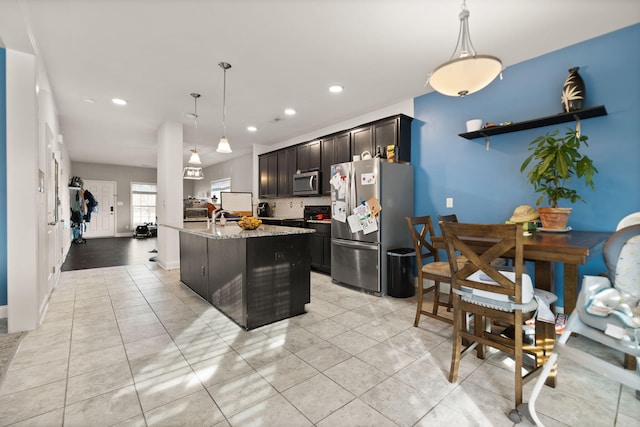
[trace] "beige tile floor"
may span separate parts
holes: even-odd
[[[54,291],[43,326],[25,336],[0,389],[0,425],[41,426],[159,425],[176,426],[497,426],[513,425],[505,415],[513,406],[510,360],[496,352],[484,362],[470,355],[462,360],[459,382],[451,385],[447,380],[450,355],[450,326],[425,318],[417,329],[412,326],[416,299],[377,298],[334,285],[327,276],[312,273],[312,298],[305,315],[246,332],[180,284],[178,271],[165,272],[152,264],[63,272],[58,288]],[[631,390],[570,364],[563,364],[560,359],[557,389],[544,388],[537,406],[544,422],[549,426],[640,426],[640,404]],[[527,398],[533,384],[524,387]]]

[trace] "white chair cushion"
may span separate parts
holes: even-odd
[[[532,301],[534,296],[534,292],[531,277],[527,274],[522,274],[522,304],[526,304]],[[506,302],[515,302],[507,295],[475,289],[472,289],[472,293],[483,298]],[[468,277],[467,279],[470,280],[497,286],[499,285],[483,272],[479,270]],[[515,272],[505,271],[500,271],[500,273],[511,281],[515,281]],[[464,289],[468,291],[471,289]]]

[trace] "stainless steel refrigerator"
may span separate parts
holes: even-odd
[[[331,238],[331,276],[333,281],[348,285],[378,295],[385,295],[387,291],[387,250],[403,247],[412,248],[413,244],[405,220],[405,216],[413,216],[414,202],[414,180],[413,169],[409,164],[389,163],[382,159],[375,158],[360,161],[331,165],[331,189],[332,211]],[[364,222],[366,229],[359,231],[357,218],[348,218],[358,206],[371,206],[367,201],[379,201],[381,209],[375,218],[376,226],[371,226],[371,222]],[[350,226],[349,221],[356,226]]]

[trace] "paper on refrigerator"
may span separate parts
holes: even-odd
[[[378,230],[377,221],[375,217],[372,213],[370,208],[365,202],[364,204],[358,205],[353,211],[359,222],[361,227],[364,234],[368,234],[374,232]]]
[[[347,221],[350,228],[351,233],[357,233],[358,231],[362,231],[362,227],[360,222],[357,216],[353,214],[347,217]]]
[[[346,203],[343,201],[335,201],[332,206],[333,210],[332,217],[335,220],[340,222],[345,223],[347,218],[346,211]]]
[[[339,166],[334,165],[332,168],[332,173],[330,183],[336,193],[336,200],[344,200],[346,195],[346,190],[349,185],[349,176],[342,171]]]

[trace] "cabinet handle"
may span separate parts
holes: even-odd
[[[205,269],[205,266],[201,266],[201,270],[203,278],[206,274]]]

